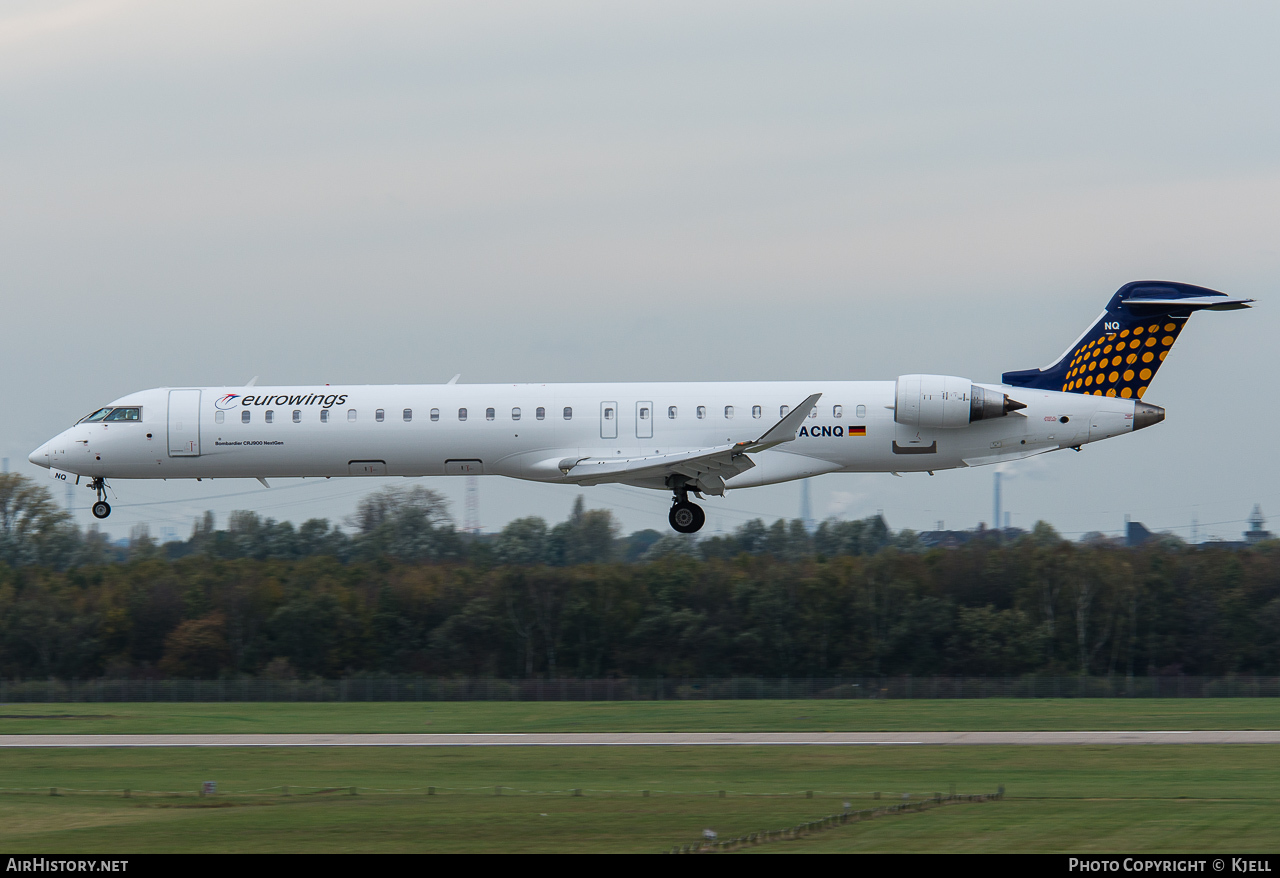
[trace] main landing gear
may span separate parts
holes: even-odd
[[[672,528],[681,534],[690,534],[698,532],[704,526],[706,517],[704,511],[697,505],[688,500],[688,489],[686,485],[673,486],[673,505],[669,513],[669,522]]]
[[[104,479],[100,477],[96,477],[91,480],[89,487],[96,492],[98,499],[92,506],[91,510],[95,518],[100,519],[105,519],[110,515],[111,509],[110,505],[106,500],[106,484]]]

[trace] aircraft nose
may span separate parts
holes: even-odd
[[[29,454],[28,462],[44,468],[49,468],[49,462],[48,442]]]

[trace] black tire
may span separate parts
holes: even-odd
[[[92,505],[92,513],[96,519],[105,519],[110,515],[111,509],[110,505],[105,501],[98,501]]]
[[[669,513],[669,522],[672,528],[681,534],[690,534],[698,532],[705,523],[705,514],[701,508],[695,504],[686,501],[674,504]]]

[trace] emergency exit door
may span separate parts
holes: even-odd
[[[653,434],[653,405],[651,401],[641,401],[636,403],[636,438],[652,438]]]
[[[617,402],[601,402],[600,413],[600,435],[602,439],[616,439],[618,435],[618,411]]]
[[[170,457],[180,457],[197,456],[201,455],[200,446],[199,425],[201,390],[171,390],[169,394],[168,413],[168,452]]]

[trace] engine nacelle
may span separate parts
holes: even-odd
[[[920,374],[899,376],[896,383],[895,406],[895,422],[914,428],[962,428],[973,422],[1004,416],[1026,406],[999,392],[988,390],[960,377]]]

